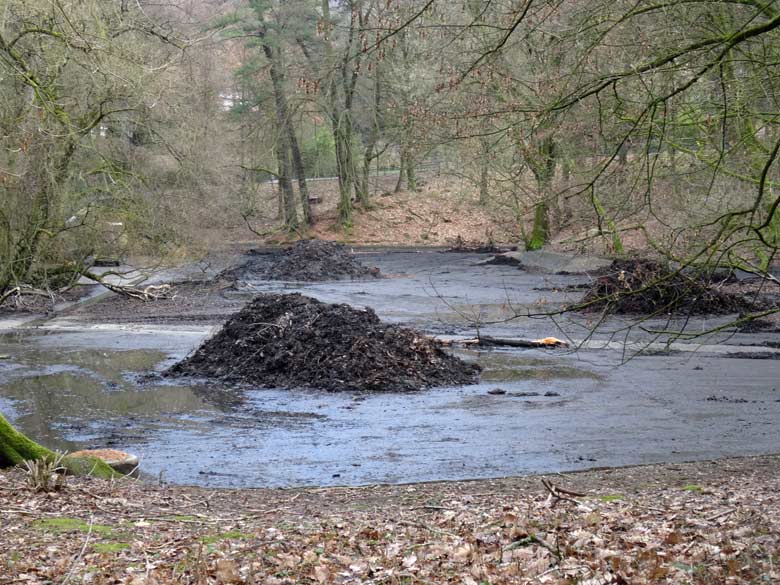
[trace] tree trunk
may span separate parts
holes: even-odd
[[[349,118],[347,112],[339,111],[338,107],[334,113],[335,118],[333,132],[335,141],[340,195],[338,206],[339,221],[342,226],[350,226],[352,219],[353,206],[352,197],[352,191],[354,175],[354,165],[351,150],[351,121],[344,121]]]
[[[538,148],[539,159],[532,157],[529,164],[536,179],[539,199],[534,208],[534,222],[531,236],[527,244],[527,250],[539,250],[548,242],[550,235],[550,215],[549,210],[550,202],[555,200],[552,190],[552,185],[557,163],[555,141],[549,136],[542,139]]]
[[[52,460],[57,456],[54,452],[33,441],[15,429],[0,412],[0,468],[6,468],[21,464],[26,460],[37,460],[47,458]],[[94,475],[98,477],[110,477],[121,475],[115,471],[107,464],[99,459],[91,458],[79,458],[66,457],[63,461],[63,465],[69,472],[79,475]]]
[[[480,135],[479,139],[480,153],[479,164],[480,162],[479,191],[479,205],[486,206],[489,200],[489,177],[491,149],[491,142],[489,138],[491,127],[490,122],[490,118],[485,116],[480,125]]]
[[[565,226],[572,218],[573,214],[569,200],[567,196],[571,182],[571,176],[572,162],[571,158],[568,157],[561,159],[561,163],[563,190],[558,197],[558,207],[561,211],[561,217],[560,224]]]
[[[542,200],[534,207],[534,221],[531,236],[526,245],[527,250],[539,250],[546,244],[549,238],[549,229],[548,206],[546,201]]]
[[[408,148],[407,151],[406,171],[407,179],[407,186],[410,191],[417,191],[418,187],[415,167],[413,158],[411,152],[411,148]]]
[[[351,3],[350,23],[340,62],[336,63],[330,31],[334,24],[331,19],[330,0],[322,0],[321,4],[324,38],[326,64],[332,71],[328,86],[328,97],[330,114],[336,151],[340,194],[338,208],[339,221],[345,228],[351,224],[353,208],[352,191],[356,181],[357,175],[353,152],[353,138],[354,130],[352,117],[353,99],[361,66],[362,52],[353,50],[357,39],[358,28],[363,26],[364,13],[358,3]]]
[[[479,206],[486,206],[489,200],[488,175],[488,168],[487,161],[483,161],[481,165],[480,173],[479,190]]]
[[[278,169],[279,177],[280,203],[281,219],[286,228],[291,231],[298,229],[298,221],[295,203],[295,197],[291,179],[291,166],[288,145],[281,144],[277,151]]]
[[[374,83],[374,91],[373,118],[367,146],[364,153],[361,179],[357,191],[357,195],[358,199],[365,208],[369,205],[370,194],[369,183],[370,167],[372,162],[377,156],[375,152],[380,132],[381,100],[381,79],[380,75],[381,67],[377,62],[374,71],[375,78]]]
[[[489,150],[488,145],[485,140],[481,140],[482,154],[480,164],[479,195],[479,206],[486,206],[489,200]]]
[[[309,199],[309,192],[306,180],[305,170],[297,138],[292,123],[288,120],[287,129],[288,137],[291,147],[291,159],[293,170],[297,180],[299,191],[299,196],[301,207],[303,224],[307,227],[311,225],[312,221],[312,216],[311,207]]]
[[[289,116],[286,98],[284,91],[284,81],[277,53],[272,46],[264,42],[263,49],[270,66],[270,74],[274,95],[276,124],[278,141],[277,154],[279,169],[279,179],[282,201],[283,220],[285,227],[289,230],[297,230],[299,226],[294,193],[291,180],[292,174],[292,165],[291,161],[292,151],[288,121]]]
[[[398,179],[394,189],[394,193],[399,193],[402,189],[403,183],[406,173],[406,157],[403,150],[403,146],[402,146],[400,158],[400,162],[399,173]]]
[[[0,468],[11,467],[20,464],[26,460],[36,460],[44,457],[55,456],[53,452],[36,443],[19,432],[0,414]]]

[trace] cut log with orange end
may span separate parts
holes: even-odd
[[[554,337],[546,337],[546,338],[535,340],[533,340],[533,343],[538,343],[539,345],[552,346],[559,346],[568,347],[568,343],[562,340],[558,339]]]
[[[121,473],[128,474],[134,472],[137,468],[139,464],[139,458],[135,455],[113,449],[96,449],[94,450],[83,450],[70,453],[69,456],[74,458],[83,457],[93,457],[102,460],[115,470]]]

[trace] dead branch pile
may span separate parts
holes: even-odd
[[[691,315],[712,314],[729,314],[758,308],[756,302],[739,295],[722,291],[719,285],[723,283],[703,274],[688,274],[679,270],[674,270],[657,261],[651,260],[615,260],[607,273],[596,279],[579,305],[586,310],[606,310],[610,312],[628,314],[659,314],[678,313]]]
[[[168,370],[166,374],[209,377],[227,381],[270,387],[306,387],[337,391],[413,391],[428,387],[467,384],[477,382],[479,368],[444,352],[438,343],[413,330],[382,323],[372,309],[360,310],[345,304],[327,304],[299,294],[280,295],[266,294],[257,297],[193,354]]]

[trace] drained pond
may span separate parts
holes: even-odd
[[[22,431],[50,447],[69,451],[110,446],[140,455],[144,477],[156,481],[215,486],[281,486],[361,484],[474,478],[777,452],[780,433],[780,364],[772,347],[779,339],[776,330],[750,335],[724,331],[688,344],[667,345],[656,336],[633,330],[627,339],[620,318],[592,333],[590,316],[504,319],[511,311],[567,303],[586,276],[523,271],[512,265],[484,265],[485,255],[410,251],[371,251],[360,254],[364,265],[379,267],[384,278],[304,283],[276,281],[250,275],[229,291],[221,289],[201,304],[194,301],[128,311],[120,299],[109,299],[0,334],[0,409]],[[262,387],[188,377],[168,379],[157,375],[186,357],[257,293],[299,292],[319,300],[372,308],[384,322],[413,326],[428,334],[458,339],[480,333],[528,339],[552,335],[585,342],[581,350],[455,347],[445,350],[482,369],[478,383],[428,388],[413,392],[327,392],[315,389]],[[689,326],[707,330],[724,318],[697,317]],[[650,354],[627,359],[634,347],[652,345]]]

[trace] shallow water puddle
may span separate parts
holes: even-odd
[[[603,379],[602,375],[583,367],[574,367],[559,357],[553,351],[544,357],[528,357],[523,355],[521,351],[490,350],[477,353],[476,359],[483,368],[481,382],[545,381],[582,379],[599,380]]]

